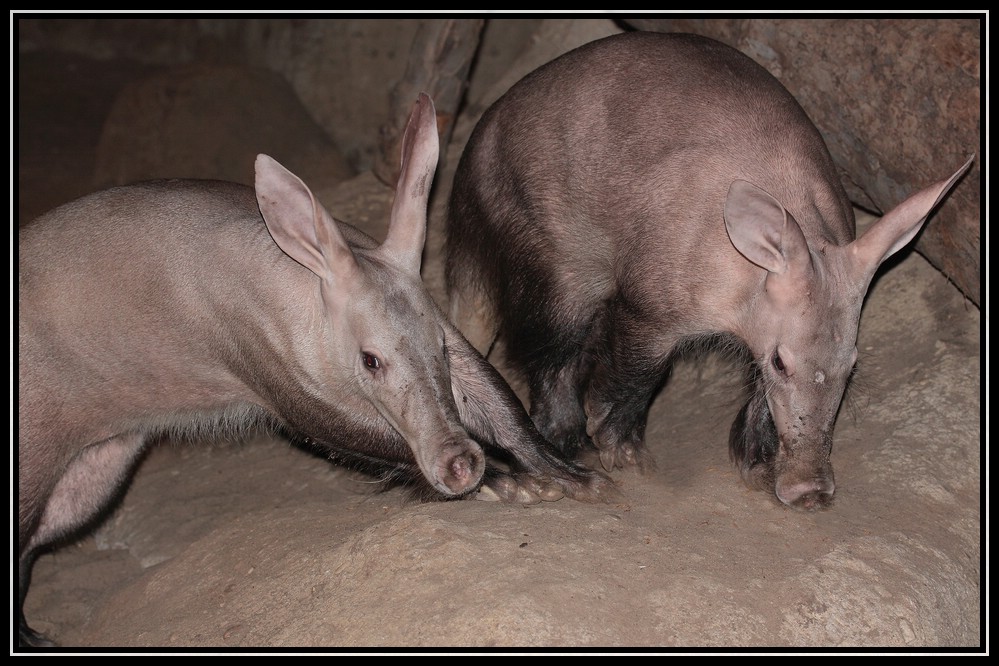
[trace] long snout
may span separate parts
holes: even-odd
[[[831,423],[826,429],[815,431],[785,428],[784,433],[780,434],[763,391],[754,394],[740,412],[733,424],[730,434],[730,452],[748,484],[757,488],[771,490],[784,505],[799,510],[812,511],[828,507],[832,502],[835,491],[834,473],[830,459],[832,440]]]
[[[775,494],[782,503],[792,508],[809,511],[825,508],[831,504],[836,489],[831,466],[827,466],[816,474],[801,478],[796,474],[788,474],[783,477],[778,477],[775,488]]]
[[[477,442],[468,438],[456,438],[445,442],[438,448],[418,461],[424,475],[434,488],[445,495],[456,497],[464,495],[478,488],[482,480],[485,469],[485,455]]]

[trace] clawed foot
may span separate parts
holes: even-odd
[[[611,471],[617,468],[622,468],[636,466],[639,464],[637,453],[633,446],[626,445],[621,445],[616,448],[601,448],[599,451],[599,456],[602,467],[607,471]]]
[[[613,501],[619,498],[620,492],[612,479],[604,473],[575,462],[565,460],[558,454],[541,450],[539,454],[544,464],[540,469],[513,472],[505,466],[491,466],[487,471],[485,480],[477,493],[471,497],[478,500],[528,504],[556,501],[566,497],[585,502],[602,502]]]
[[[559,486],[551,481],[543,482],[533,477],[525,475],[514,476],[506,473],[501,473],[485,480],[474,499],[486,501],[499,501],[507,503],[533,504],[545,501],[556,501],[563,498],[565,494]]]
[[[601,466],[608,472],[621,468],[636,467],[643,472],[651,463],[642,443],[644,425],[631,428],[629,432],[622,433],[610,422],[612,407],[604,405],[596,405],[588,399],[583,405],[587,416],[586,433],[598,453]]]

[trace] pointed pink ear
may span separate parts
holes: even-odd
[[[774,274],[780,275],[789,271],[804,271],[810,269],[811,261],[806,241],[798,224],[779,201],[762,189],[745,180],[735,180],[730,186],[724,209],[725,224],[732,244],[748,260]]]
[[[346,274],[353,270],[356,264],[353,254],[339,230],[337,223],[315,197],[309,188],[295,175],[269,156],[260,153],[255,160],[255,188],[258,205],[268,229],[275,242],[284,252],[322,278],[333,278],[337,273]]]
[[[858,272],[870,278],[881,263],[908,243],[914,238],[931,212],[958,180],[969,168],[974,158],[973,154],[965,164],[951,176],[911,195],[900,204],[886,214],[866,231],[862,236],[849,246],[855,261]]]
[[[429,196],[439,156],[439,139],[435,109],[432,99],[425,93],[420,93],[411,111],[402,144],[401,169],[391,213],[390,227],[385,241],[380,249],[394,265],[419,275],[426,235]]]

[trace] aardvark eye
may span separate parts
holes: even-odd
[[[786,374],[786,367],[778,352],[775,351],[773,355],[772,360],[774,367],[782,374]]]
[[[376,356],[366,352],[362,352],[363,361],[366,368],[372,372],[378,371],[381,367],[381,360]]]

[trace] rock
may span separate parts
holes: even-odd
[[[266,70],[232,66],[191,65],[170,69],[127,85],[118,96],[105,121],[97,149],[94,182],[94,189],[141,180],[172,177],[221,179],[253,185],[253,163],[258,152],[269,154],[309,183],[330,184],[349,178],[354,174],[330,138],[311,118],[288,83],[279,75]]]

